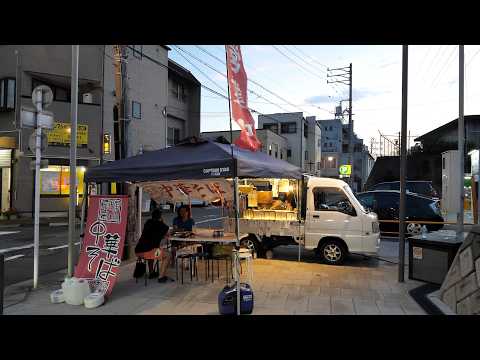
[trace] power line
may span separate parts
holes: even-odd
[[[474,59],[480,52],[480,49],[478,49],[467,64],[467,66],[466,64],[467,68]]]
[[[214,71],[226,78],[228,76],[214,67],[195,56],[191,54],[191,53],[180,47],[174,45],[174,49],[182,51],[209,68]],[[247,89],[249,92],[267,101],[271,104],[280,108],[284,111],[289,112],[291,110],[287,110],[277,103],[274,103],[270,100],[250,89]],[[273,94],[273,92],[272,92],[261,85],[257,84],[259,83],[254,82],[256,85],[261,87],[265,90]],[[284,99],[282,97],[282,101],[289,102]],[[303,112],[307,112],[305,110],[301,109]],[[280,98],[278,95],[274,95],[276,96]]]
[[[443,65],[435,78],[432,82],[431,86],[435,83],[434,87],[435,89],[438,85],[438,82],[435,81],[439,78],[441,79],[442,76],[441,76],[445,68],[448,68],[449,64],[450,65],[454,58],[454,57],[451,56],[454,55],[457,48],[456,46],[455,46]]]
[[[303,64],[300,64],[295,60],[290,57],[280,50],[277,46],[273,45],[272,46],[273,48],[282,55],[293,63],[295,64],[310,74],[311,74],[322,80],[326,80],[326,78],[323,78],[319,76],[318,75],[302,65]]]
[[[312,68],[312,69],[319,70],[325,74],[326,75],[328,75],[326,71],[316,66],[312,65],[313,64],[305,60],[305,58],[300,56],[292,50],[287,47],[284,45],[282,45],[283,48],[291,54],[299,59]],[[339,95],[337,96],[342,96],[334,86],[337,86],[337,84],[329,84],[334,91]]]
[[[328,70],[328,67],[325,65],[319,62],[314,58],[311,56],[307,54],[299,48],[297,46],[293,45],[291,45],[301,53],[312,60],[313,61],[317,63],[323,67],[327,70]],[[325,73],[327,72],[325,71],[324,71]]]
[[[182,75],[179,71],[164,64],[160,62],[145,54],[141,55],[146,59],[157,65],[167,69],[168,70],[176,73],[181,76],[183,76]],[[229,101],[229,97],[205,85],[200,83],[200,86],[211,93],[216,95],[219,97],[223,98],[228,101]],[[282,122],[275,118],[269,115],[265,114],[262,113],[250,107],[247,108],[252,112],[270,119],[274,120],[278,124],[282,124]],[[134,49],[130,46],[128,46],[126,47],[132,50]],[[313,133],[309,131],[308,131],[307,133]]]
[[[215,81],[212,79],[207,75],[198,67],[194,64],[185,56],[181,53],[179,52],[177,53],[181,56],[190,64],[195,68],[206,78],[220,89],[226,93],[228,91],[225,89]]]

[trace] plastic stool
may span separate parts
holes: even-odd
[[[247,276],[249,284],[253,284],[253,256],[250,250],[246,249],[240,249],[238,252],[238,256],[240,264],[240,276],[242,273],[242,260],[244,260],[246,266]],[[236,250],[234,250],[235,254]]]

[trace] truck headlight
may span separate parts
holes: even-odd
[[[375,233],[379,233],[380,231],[379,227],[379,223],[377,221],[373,221],[375,222],[372,222],[372,232]]]

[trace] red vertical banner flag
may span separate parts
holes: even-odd
[[[124,246],[127,221],[127,216],[128,196],[124,195],[93,195],[89,197],[89,205],[85,233],[80,252],[78,264],[75,269],[75,277],[87,279],[91,289],[109,295],[113,288],[118,277],[121,260]]]
[[[244,68],[240,45],[226,45],[227,61],[227,70],[229,86],[229,98],[231,110],[231,115],[241,129],[240,136],[235,142],[237,146],[254,151],[261,149],[261,144],[256,135],[255,123],[248,107],[247,84],[247,76]]]

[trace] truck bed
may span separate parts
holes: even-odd
[[[267,236],[265,237],[278,236],[290,236],[296,239],[299,237],[303,239],[304,233],[304,225],[298,221],[267,220],[239,219],[240,232],[244,233],[255,234],[260,237]],[[235,231],[235,218],[229,218],[224,221],[225,230],[233,232]]]

